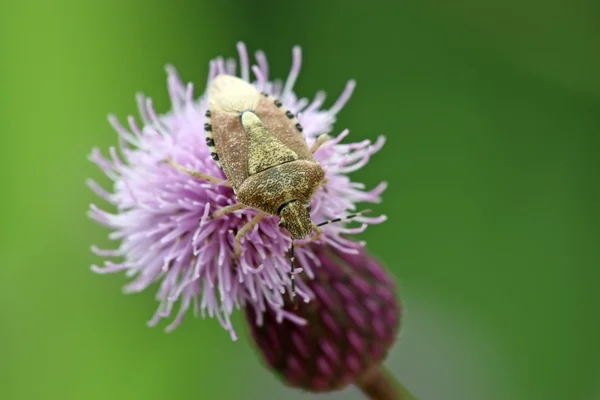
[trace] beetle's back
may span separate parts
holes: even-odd
[[[324,171],[320,165],[314,161],[304,160],[296,160],[263,171],[249,177],[240,187],[237,193],[238,201],[242,203],[273,215],[278,215],[279,207],[292,200],[297,200],[303,203],[309,203],[324,178]]]
[[[274,141],[279,142],[294,154],[294,160],[314,160],[303,135],[300,131],[301,128],[294,116],[281,105],[277,100],[270,96],[261,94],[258,90],[248,83],[236,77],[228,75],[219,75],[212,80],[209,92],[209,115],[210,120],[207,130],[207,144],[215,146],[213,158],[217,160],[234,189],[238,189],[251,175],[249,167],[249,159],[251,148],[255,149],[261,145],[256,142],[250,143],[250,135],[245,131],[240,118],[241,112],[252,111],[260,120],[269,133],[275,137]]]

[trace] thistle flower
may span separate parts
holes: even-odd
[[[380,364],[397,337],[402,309],[396,298],[396,290],[394,282],[378,262],[369,256],[360,246],[356,246],[357,255],[326,246],[310,245],[310,249],[320,264],[316,278],[306,280],[308,287],[315,296],[310,303],[294,311],[308,322],[303,326],[290,321],[276,322],[278,316],[270,310],[266,312],[263,325],[255,324],[256,315],[254,309],[246,308],[246,314],[254,340],[268,366],[278,373],[286,384],[313,392],[322,392],[342,389],[348,385],[376,375]],[[288,303],[287,308],[293,310]]]
[[[289,234],[279,227],[277,217],[264,218],[242,241],[241,259],[234,260],[234,236],[239,229],[256,215],[256,210],[246,209],[214,219],[209,218],[212,213],[237,201],[230,187],[196,179],[165,164],[164,160],[171,159],[189,168],[226,179],[209,154],[203,129],[207,104],[206,93],[194,98],[192,83],[184,85],[173,67],[167,67],[167,79],[172,109],[161,116],[154,109],[151,100],[142,95],[137,96],[142,126],[130,115],[127,129],[111,115],[109,121],[120,137],[120,149],[111,146],[108,159],[96,148],[89,157],[113,182],[113,191],[106,191],[91,179],[87,184],[101,197],[113,206],[114,212],[105,211],[92,203],[89,213],[90,217],[113,230],[108,237],[120,243],[115,250],[92,248],[95,254],[117,261],[105,261],[103,266],[92,266],[93,272],[102,273],[124,272],[134,279],[124,288],[125,292],[139,292],[160,280],[157,299],[161,303],[148,325],[156,325],[160,320],[171,316],[177,302],[180,308],[166,329],[170,331],[179,325],[190,307],[198,314],[217,318],[235,341],[236,335],[229,317],[235,308],[251,308],[257,324],[262,324],[264,314],[280,323],[287,320],[300,325],[307,322],[284,307],[286,294],[290,289],[288,250],[291,244]],[[311,218],[317,222],[346,215],[355,210],[357,202],[379,202],[386,185],[382,183],[366,192],[363,184],[351,181],[346,174],[363,167],[385,141],[381,136],[374,144],[367,140],[350,144],[341,144],[342,139],[349,133],[345,130],[323,145],[313,156],[326,170],[327,184],[318,190],[311,203]],[[351,80],[329,110],[321,109],[326,94],[319,91],[312,100],[297,97],[293,90],[301,66],[301,51],[294,47],[292,67],[285,83],[278,80],[271,81],[265,54],[256,52],[256,65],[250,66],[247,52],[243,44],[238,44],[241,78],[280,100],[287,109],[298,116],[309,146],[322,134],[331,132],[337,114],[349,99],[355,85]],[[323,226],[323,236],[312,246],[296,248],[296,259],[301,263],[306,280],[298,280],[297,293],[307,303],[314,295],[309,282],[318,275],[321,261],[314,253],[315,248],[325,246],[341,254],[357,254],[356,245],[344,236],[361,232],[370,224],[383,222],[385,217],[370,218],[362,216],[355,219],[363,225],[352,228],[343,223]],[[236,61],[218,58],[210,62],[209,82],[218,74],[236,74]]]

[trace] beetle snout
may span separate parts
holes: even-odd
[[[281,219],[279,224],[285,228],[289,232],[293,239],[298,240],[302,239],[310,235],[313,229],[309,211],[304,204],[297,201],[293,201],[282,207],[279,214]]]

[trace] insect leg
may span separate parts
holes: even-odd
[[[310,149],[311,153],[315,153],[328,139],[329,141],[329,136],[325,134],[321,134],[313,144]]]
[[[235,212],[236,211],[247,207],[247,206],[241,203],[235,203],[237,204],[230,205],[220,209],[213,214],[212,217],[214,219],[226,214]]]
[[[313,224],[313,229],[316,233],[317,234],[311,237],[306,241],[302,243],[299,243],[295,246],[297,247],[304,246],[319,239],[322,235],[322,231],[317,225]]]
[[[192,170],[185,167],[179,164],[171,159],[166,159],[166,163],[178,170],[188,174],[196,178],[202,179],[211,182],[221,184],[225,186],[231,186],[231,184],[224,180],[212,176],[199,171]]]
[[[367,209],[362,211],[355,214],[351,214],[341,218],[337,218],[330,220],[325,221],[320,223],[316,225],[316,227],[320,227],[331,223],[342,222],[362,215],[363,214],[370,212],[372,210]]]
[[[267,214],[263,212],[259,212],[259,213],[241,228],[237,233],[235,239],[235,245],[234,249],[235,253],[235,257],[238,258],[241,254],[241,238],[247,233],[267,215]]]

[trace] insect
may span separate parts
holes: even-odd
[[[313,153],[328,140],[327,135],[321,135],[309,149],[302,131],[302,127],[293,114],[283,106],[280,101],[265,93],[261,93],[246,81],[231,75],[218,75],[212,80],[208,94],[209,103],[204,127],[207,145],[213,158],[227,177],[227,181],[185,167],[172,160],[167,160],[170,165],[194,177],[232,187],[238,203],[223,208],[212,214],[214,218],[246,208],[256,209],[260,212],[236,233],[234,253],[238,258],[241,253],[241,238],[266,216],[271,215],[280,216],[279,225],[290,233],[292,240],[290,251],[291,268],[292,302],[295,298],[294,241],[303,239],[316,232],[308,241],[317,240],[321,235],[320,226],[353,218],[369,210],[316,224],[312,222],[310,215],[310,202],[316,191],[325,181],[325,171],[313,158]]]

